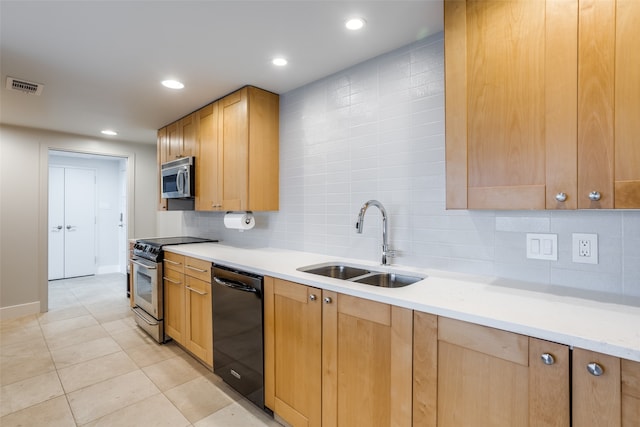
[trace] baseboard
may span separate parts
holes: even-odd
[[[120,269],[119,265],[109,265],[107,266],[99,266],[97,269],[97,273],[95,274],[101,275],[99,274],[119,273],[121,272]]]
[[[40,313],[40,301],[23,304],[5,307],[0,308],[0,320],[6,320],[13,319],[26,316]]]

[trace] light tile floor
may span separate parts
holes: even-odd
[[[0,423],[1,427],[20,426],[100,426],[236,427],[280,426],[275,421],[229,387],[219,378],[172,342],[159,346],[135,324],[126,295],[126,276],[119,274],[109,274],[90,277],[55,281],[49,283],[49,312],[0,322]]]

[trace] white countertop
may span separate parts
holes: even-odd
[[[623,304],[613,297],[598,301],[585,292],[496,278],[449,273],[442,271],[399,266],[384,267],[373,262],[295,251],[271,248],[248,249],[231,247],[218,243],[200,243],[163,247],[167,251],[194,257],[235,268],[364,298],[492,327],[624,358],[640,362],[640,306]],[[379,271],[388,270],[425,276],[424,280],[405,287],[392,289],[372,286],[301,272],[296,268],[327,262],[335,262],[363,266]]]

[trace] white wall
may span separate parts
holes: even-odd
[[[121,143],[66,134],[2,125],[0,129],[0,317],[12,317],[16,314],[24,314],[21,309],[32,312],[35,305],[38,311],[47,309],[47,211],[48,149],[58,149],[124,157],[129,158],[129,191],[131,204],[129,211],[129,237],[154,235],[156,227],[156,143],[144,144]]]
[[[367,199],[379,199],[390,214],[390,242],[402,255],[393,261],[398,264],[517,279],[546,285],[551,284],[628,296],[640,296],[640,252],[633,250],[640,246],[640,211],[557,212],[533,211],[446,211],[445,206],[444,68],[442,34],[438,34],[282,95],[280,117],[280,212],[257,214],[257,227],[250,231],[241,233],[222,228],[222,214],[186,212],[181,216],[184,233],[219,238],[229,243],[245,246],[272,246],[370,260],[380,259],[381,221],[374,207],[367,212],[363,234],[356,234],[354,225],[359,208]],[[528,260],[525,255],[525,236],[527,232],[558,233],[559,261]],[[597,265],[577,264],[571,261],[571,234],[575,232],[598,233],[601,262]]]

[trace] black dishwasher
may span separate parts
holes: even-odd
[[[216,264],[212,270],[212,299],[214,372],[240,393],[264,410],[263,309],[263,277]]]

